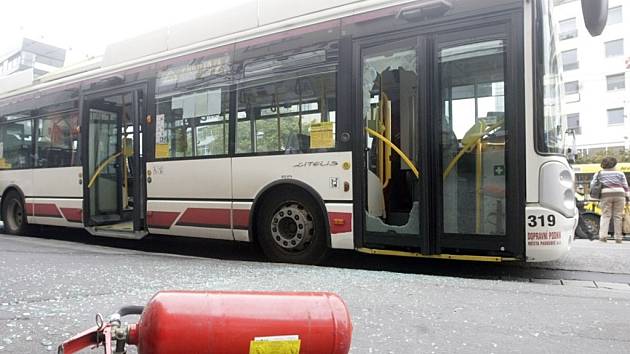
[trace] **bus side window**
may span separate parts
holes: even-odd
[[[70,112],[68,113],[61,113],[42,118],[37,120],[36,162],[36,167],[68,167],[80,164],[78,145],[78,138],[79,132],[78,128],[79,120],[79,116],[78,112]]]
[[[156,159],[184,157],[226,155],[228,151],[228,144],[229,96],[228,91],[219,87],[167,98],[158,103],[157,117],[158,125],[162,127],[161,132],[156,133]]]
[[[1,138],[2,143],[0,159],[0,169],[6,169],[27,168],[31,167],[32,161],[32,120],[24,120],[20,121],[10,121],[1,126]]]
[[[335,148],[336,96],[336,77],[335,72],[279,81],[265,83],[261,85],[240,88],[238,94],[238,104],[236,142],[237,153],[256,153],[271,152],[302,153],[314,150]]]

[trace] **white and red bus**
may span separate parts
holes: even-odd
[[[556,259],[569,250],[577,221],[571,169],[564,154],[565,120],[560,112],[561,85],[552,0],[474,0],[429,1],[339,0],[286,2],[270,0],[239,7],[225,14],[203,18],[109,46],[101,62],[46,75],[33,85],[0,95],[0,185],[2,217],[6,233],[21,234],[31,224],[84,228],[94,235],[137,239],[152,234],[257,242],[270,260],[316,264],[331,249],[349,249],[376,254],[497,261],[506,260],[546,261]],[[586,22],[595,28],[607,19],[596,11]],[[587,1],[593,9],[607,9],[606,1]]]

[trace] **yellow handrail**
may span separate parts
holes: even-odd
[[[482,198],[483,176],[483,143],[481,139],[477,139],[476,153],[475,155],[476,169],[475,167],[476,172],[475,193],[476,197],[475,210],[476,217],[475,228],[477,235],[481,230],[481,216]]]
[[[419,173],[418,169],[414,166],[413,162],[407,157],[405,153],[401,150],[389,140],[377,132],[367,127],[366,126],[366,131],[371,135],[377,138],[384,143],[394,150],[412,170],[416,177],[419,177]]]
[[[121,152],[116,153],[109,157],[109,158],[99,165],[94,174],[90,179],[89,183],[88,184],[88,189],[92,187],[92,186],[95,182],[97,177],[101,174],[103,170],[106,166],[117,158],[122,154],[122,150]]]
[[[502,126],[503,122],[489,126],[478,138],[464,146],[458,153],[451,161],[445,170],[443,174],[443,179],[446,179],[459,160],[460,160],[464,153],[470,152],[472,147],[478,144],[484,137],[486,135],[490,132]]]
[[[381,82],[380,87],[379,113],[378,128],[376,131],[388,140],[391,141],[391,101],[386,92],[383,91],[382,77],[381,75],[380,82]],[[379,151],[378,167],[379,177],[383,185],[383,190],[387,187],[391,179],[391,158],[392,150],[391,146],[386,144],[382,141],[379,141],[378,145]]]

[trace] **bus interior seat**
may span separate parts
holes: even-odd
[[[368,214],[380,218],[385,218],[386,214],[385,201],[382,184],[380,180],[376,174],[370,170],[367,171],[368,205]]]
[[[310,136],[305,134],[295,133],[291,133],[287,138],[285,154],[291,154],[307,152],[310,146]]]

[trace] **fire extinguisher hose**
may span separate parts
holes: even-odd
[[[144,308],[144,306],[132,305],[127,305],[129,306],[123,306],[115,313],[122,317],[130,315],[141,315]]]

